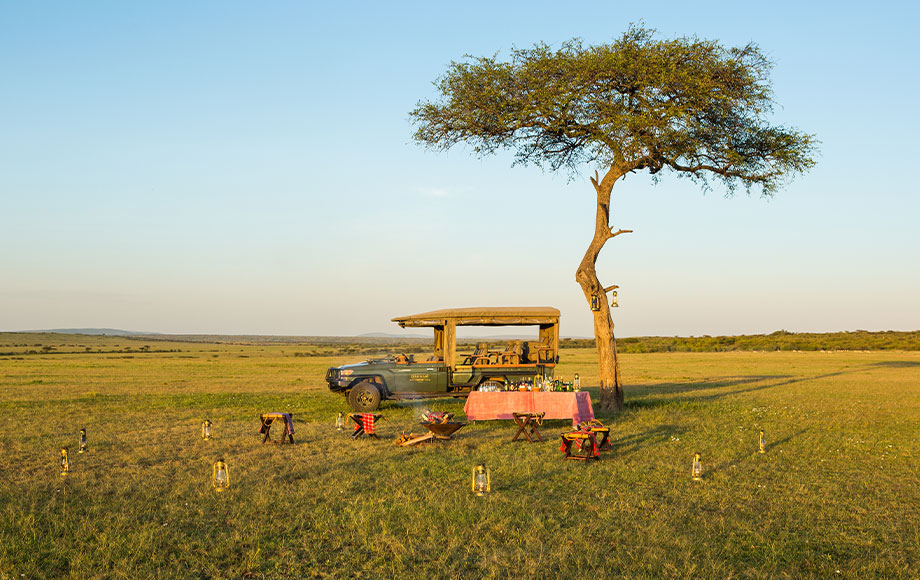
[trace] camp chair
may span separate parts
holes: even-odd
[[[364,434],[366,434],[373,438],[378,438],[375,432],[376,422],[384,418],[382,414],[364,413],[352,413],[347,416],[355,423],[355,425],[351,438],[357,438]]]

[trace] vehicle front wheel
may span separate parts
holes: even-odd
[[[348,401],[353,410],[357,412],[372,412],[378,409],[381,401],[381,393],[376,384],[370,381],[362,381],[352,388],[348,396]]]

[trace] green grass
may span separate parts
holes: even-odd
[[[422,406],[462,414],[462,400],[442,399],[419,404],[384,404],[380,441],[352,439],[332,427],[337,412],[346,410],[343,398],[324,390],[325,367],[362,358],[353,354],[334,354],[323,344],[229,344],[150,342],[147,353],[136,340],[108,337],[0,334],[0,377],[0,579],[29,578],[617,578],[915,578],[920,576],[920,352],[757,352],[624,354],[627,411],[600,417],[611,425],[614,448],[595,463],[562,462],[557,439],[567,424],[549,421],[542,429],[546,443],[510,443],[515,428],[508,422],[479,422],[460,430],[452,441],[406,450],[389,444],[400,432],[422,432],[415,419]],[[283,409],[295,413],[296,445],[260,445],[258,413]],[[593,351],[583,348],[563,349],[559,375],[580,372],[586,384],[597,383]],[[478,499],[469,492],[470,470],[481,460],[491,467],[494,492]],[[230,465],[232,489],[220,495],[210,489],[210,465],[221,457]],[[71,447],[73,473],[60,477],[56,461],[60,445]],[[693,451],[703,453],[704,482],[690,481]],[[214,420],[215,440],[200,440],[200,424],[205,417]],[[90,453],[76,454],[79,427],[87,426]],[[769,452],[757,454],[757,432],[766,430]]]

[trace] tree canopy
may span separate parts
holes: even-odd
[[[772,64],[755,43],[739,48],[726,48],[714,41],[687,38],[656,40],[653,31],[634,25],[612,44],[585,47],[577,38],[564,43],[557,51],[543,43],[512,51],[510,60],[467,56],[464,62],[452,62],[436,84],[441,98],[436,102],[420,102],[410,114],[417,128],[413,138],[434,148],[447,149],[458,143],[469,143],[480,156],[505,148],[515,150],[516,162],[575,171],[584,163],[617,168],[619,174],[646,169],[653,175],[665,169],[709,187],[709,178],[721,180],[731,194],[739,185],[771,196],[786,176],[809,169],[813,164],[815,137],[781,126],[770,126],[768,119],[773,107],[770,79]]]
[[[576,173],[584,163],[604,170],[590,178],[597,197],[594,235],[574,275],[592,309],[601,380],[601,406],[623,409],[623,395],[607,292],[618,287],[601,284],[596,271],[597,256],[609,239],[632,230],[610,228],[612,190],[616,182],[629,173],[646,170],[657,180],[661,171],[677,173],[709,189],[711,178],[722,182],[730,195],[739,187],[771,196],[788,177],[813,167],[817,143],[812,135],[769,123],[774,104],[769,74],[773,65],[755,44],[727,49],[717,42],[690,38],[657,40],[653,31],[634,25],[612,44],[585,47],[577,38],[554,50],[544,43],[512,51],[510,60],[468,56],[465,62],[452,62],[436,84],[441,98],[434,102],[420,102],[410,114],[417,127],[414,138],[432,148],[447,149],[459,143],[469,143],[480,156],[502,149],[514,150],[517,162]]]

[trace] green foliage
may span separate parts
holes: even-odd
[[[431,147],[446,149],[460,143],[470,143],[478,154],[488,154],[504,148],[515,150],[517,162],[574,170],[584,162],[617,167],[621,173],[646,169],[655,174],[664,169],[692,179],[707,187],[710,175],[723,182],[730,193],[739,185],[746,189],[757,187],[764,195],[771,195],[786,176],[809,169],[814,163],[815,137],[780,126],[771,126],[767,119],[774,106],[769,76],[772,64],[755,44],[729,49],[714,41],[686,38],[656,40],[653,31],[634,24],[613,44],[585,47],[578,39],[569,41],[555,51],[543,43],[511,52],[510,62],[493,57],[467,57],[466,61],[452,63],[436,85],[441,99],[437,102],[420,102],[410,114],[417,127],[414,139]]]
[[[794,333],[782,330],[766,335],[679,337],[633,337],[617,339],[618,351],[626,353],[687,352],[768,351],[851,351],[894,350],[915,351],[920,350],[920,331],[900,332],[894,331],[872,332],[864,331],[829,333]],[[562,339],[562,347],[575,347],[586,348],[592,346],[595,341],[586,339]]]

